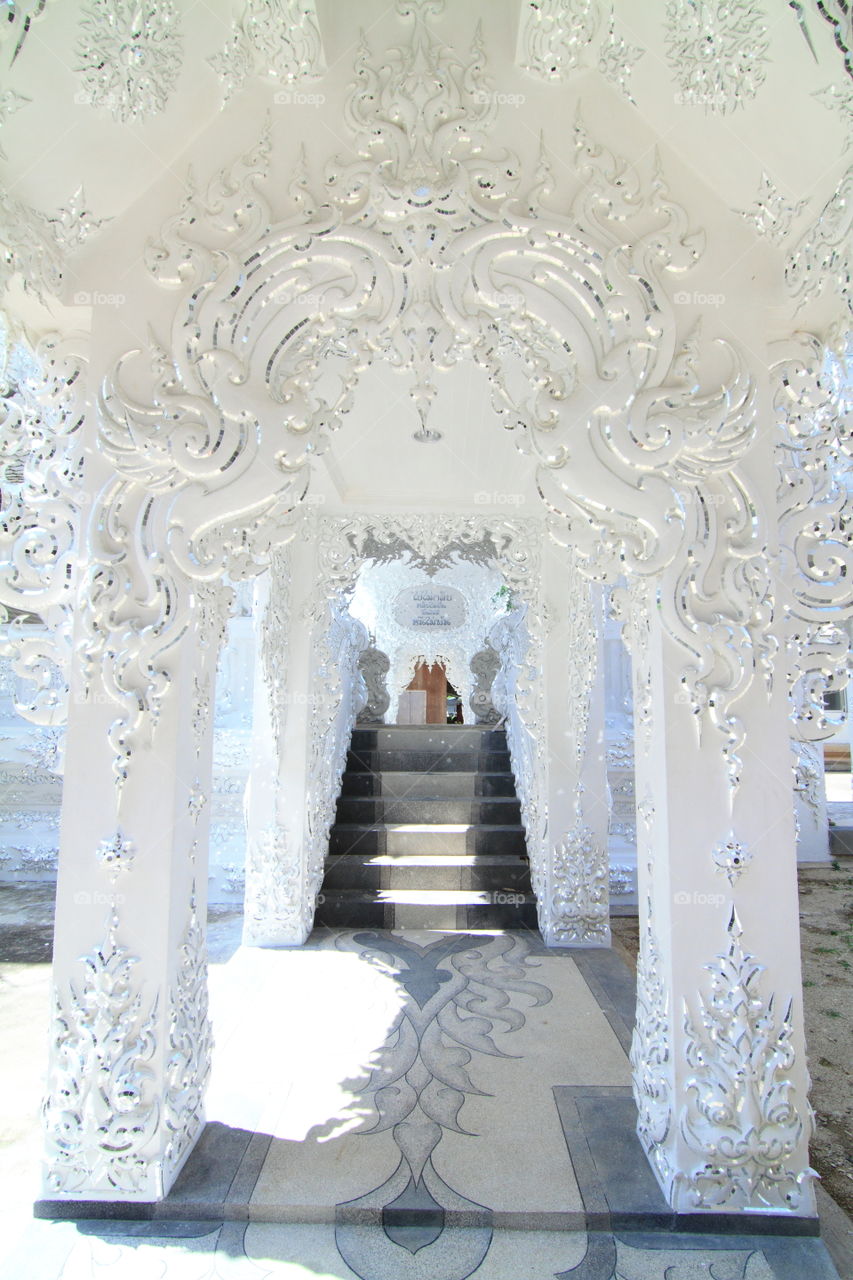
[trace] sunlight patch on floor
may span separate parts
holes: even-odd
[[[327,1131],[321,1141],[361,1125],[366,1113],[353,1103],[358,1083],[366,1080],[404,1004],[404,995],[391,970],[364,961],[357,955],[331,951],[240,948],[228,963],[211,970],[211,1015],[215,1033],[214,1067],[208,1097],[207,1118],[234,1127],[298,1141],[318,1127]]]

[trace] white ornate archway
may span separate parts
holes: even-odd
[[[305,174],[291,182],[292,214],[272,209],[262,190],[275,155],[270,136],[204,189],[194,188],[149,255],[153,276],[176,293],[171,332],[107,371],[87,433],[86,504],[63,499],[77,526],[80,570],[56,952],[57,1018],[48,1109],[48,1195],[84,1199],[157,1199],[166,1192],[199,1131],[209,1057],[201,919],[209,728],[193,719],[194,683],[213,667],[228,580],[256,574],[301,529],[298,506],[310,489],[310,463],[344,419],[364,367],[379,359],[410,374],[424,438],[439,372],[471,359],[490,377],[497,417],[516,435],[571,564],[571,582],[548,576],[548,645],[564,653],[578,621],[568,610],[576,576],[630,580],[620,606],[635,659],[641,901],[645,906],[633,1065],[642,1139],[668,1199],[677,1209],[812,1213],[793,860],[786,733],[788,667],[814,649],[813,706],[831,658],[827,629],[847,563],[819,439],[801,433],[805,499],[785,506],[784,539],[826,600],[789,588],[794,568],[779,554],[773,409],[785,426],[827,392],[803,341],[791,357],[803,374],[769,386],[761,361],[730,340],[705,338],[673,305],[673,284],[699,260],[703,246],[656,164],[642,177],[574,125],[576,194],[568,212],[551,211],[546,158],[525,190],[514,158],[488,150],[496,109],[476,42],[467,60],[437,43],[426,25],[427,4],[402,5],[412,36],[377,63],[363,50],[348,110],[357,158],[332,167],[320,197]],[[558,818],[549,806],[550,848],[568,850],[562,892],[572,896],[571,849],[583,846],[587,795],[575,790]],[[95,1043],[95,994],[106,989],[123,1033],[111,1056]],[[745,1019],[749,1044],[720,1059],[710,1049]],[[571,776],[578,727],[556,757]],[[130,896],[149,925],[144,938],[122,905]],[[825,499],[828,525],[815,528],[808,511]],[[45,578],[65,564],[59,548],[46,558]],[[79,892],[90,893],[87,909],[66,910]],[[548,695],[567,697],[569,674]],[[116,1155],[115,1126],[128,1139]]]

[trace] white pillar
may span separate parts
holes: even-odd
[[[707,724],[700,740],[696,717],[680,681],[684,652],[664,629],[656,590],[639,581],[622,600],[634,662],[641,948],[638,968],[637,1017],[632,1056],[639,1134],[664,1192],[675,1209],[682,1212],[734,1211],[815,1214],[807,1147],[811,1123],[803,1029],[795,847],[792,811],[786,692],[778,686],[771,697],[756,677],[736,705],[746,736],[739,785],[732,787],[730,767],[721,750],[722,735]],[[673,590],[673,581],[660,583],[660,599]]]
[[[126,757],[127,779],[118,786],[110,731],[119,711],[109,691],[111,663],[120,669],[122,635],[113,633],[85,688],[81,659],[81,608],[70,699],[57,897],[53,971],[54,1007],[45,1118],[46,1136],[44,1196],[51,1199],[156,1201],[167,1193],[204,1124],[203,1095],[210,1067],[211,1035],[207,1015],[206,958],[206,855],[211,766],[210,698],[198,697],[215,669],[219,627],[202,631],[199,595],[186,597],[187,629],[162,657],[166,680],[152,736],[143,732]]]
[[[609,815],[604,734],[603,670],[600,659],[603,613],[601,589],[580,574],[574,552],[546,543],[543,564],[547,627],[544,648],[544,677],[547,700],[546,723],[548,758],[548,868],[544,901],[540,901],[540,928],[548,945],[610,945],[607,835]]]
[[[247,946],[301,946],[311,929],[315,902],[309,888],[305,862],[307,838],[307,766],[310,723],[313,712],[311,595],[315,587],[313,543],[300,539],[274,552],[270,570],[257,582],[255,599],[256,665],[251,766],[246,797],[246,884],[243,941]]]

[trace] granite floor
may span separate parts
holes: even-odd
[[[628,1059],[634,982],[613,951],[550,951],[530,932],[468,934],[318,930],[303,949],[277,951],[240,948],[234,919],[212,928],[211,1003],[217,1044],[206,1131],[168,1199],[131,1222],[104,1205],[74,1206],[84,1220],[31,1219],[36,1131],[1,1152],[0,1167],[8,1179],[0,1244],[1,1280],[133,1280],[151,1277],[262,1277],[385,1280],[542,1280],[836,1280],[838,1274],[819,1238],[784,1234],[780,1223],[750,1222],[755,1235],[725,1234],[726,1223],[706,1223],[703,1235],[690,1234],[664,1203],[635,1137]],[[29,1012],[46,1016],[46,985],[32,975],[47,966],[0,962],[0,1026]],[[34,1095],[32,1046],[20,1036],[14,1043],[18,1087]],[[38,1213],[60,1215],[65,1208],[49,1202]]]

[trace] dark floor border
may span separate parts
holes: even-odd
[[[660,1240],[674,1233],[693,1236],[763,1236],[814,1237],[820,1234],[819,1218],[744,1211],[735,1213],[710,1212],[678,1213],[668,1205],[654,1176],[636,1132],[636,1108],[630,1086],[555,1086],[553,1091],[558,1114],[583,1203],[587,1231],[641,1234],[645,1240]]]

